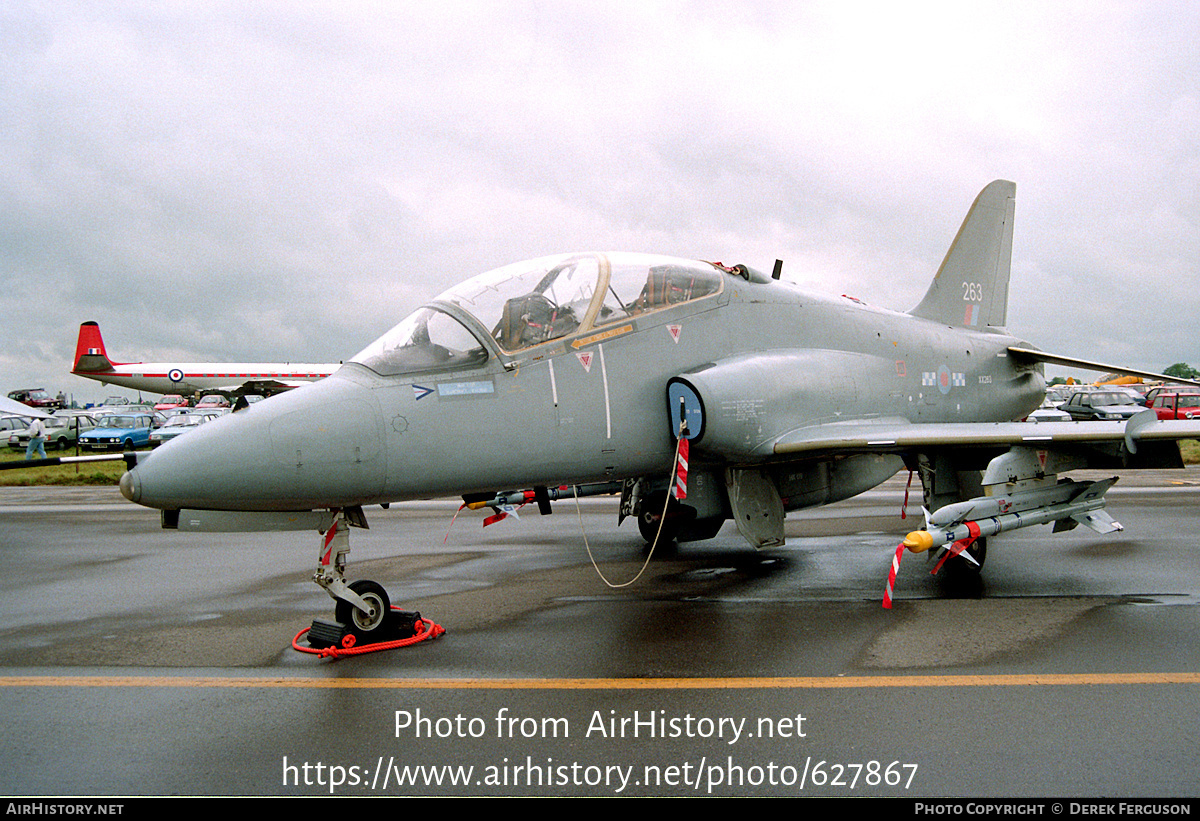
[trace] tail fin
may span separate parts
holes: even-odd
[[[1015,183],[998,179],[985,187],[976,198],[928,291],[919,305],[911,311],[912,315],[951,325],[980,328],[993,327],[1003,328],[1006,323],[1008,285],[1010,276],[1015,198]]]
[[[72,373],[95,373],[113,370],[114,363],[108,358],[97,321],[88,321],[81,324],[78,337]]]

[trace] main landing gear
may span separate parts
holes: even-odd
[[[331,521],[324,532],[317,567],[312,579],[335,600],[334,621],[316,619],[307,631],[309,647],[330,655],[336,655],[340,652],[366,652],[402,646],[440,635],[445,630],[415,613],[392,608],[387,591],[377,582],[363,579],[347,584],[344,574],[349,546],[349,528],[351,524],[366,528],[366,521],[361,508],[331,511]],[[297,635],[296,649],[313,652],[299,646]]]
[[[674,542],[679,533],[681,522],[681,505],[674,497],[668,500],[666,491],[656,491],[641,499],[637,516],[639,533],[647,545],[654,545],[657,540],[665,545]],[[664,507],[667,511],[664,521]]]

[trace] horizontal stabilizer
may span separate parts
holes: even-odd
[[[1077,359],[1020,347],[1008,347],[1008,353],[1018,361],[1035,362],[1059,365],[1106,373],[1115,373],[1171,383],[1200,387],[1200,381],[1192,380],[1153,372],[1137,370],[1126,367]]]

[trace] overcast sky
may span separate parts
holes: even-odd
[[[117,361],[337,361],[348,358],[443,288],[501,264],[561,251],[637,250],[749,264],[767,271],[782,257],[786,280],[906,311],[920,300],[977,191],[997,177],[1018,183],[1009,330],[1052,352],[1158,370],[1181,360],[1200,367],[1200,48],[1200,5],[1193,2],[873,3],[836,2],[620,3],[92,2],[13,2],[0,4],[0,368],[4,391],[35,385],[95,400],[110,391],[69,373],[79,322],[97,320]]]

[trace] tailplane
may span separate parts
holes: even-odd
[[[1007,300],[1011,263],[1015,193],[1015,183],[998,179],[985,187],[973,203],[927,293],[919,305],[911,311],[912,315],[954,326],[984,329],[989,327],[1002,328],[1006,325]]]
[[[108,357],[97,321],[87,321],[80,325],[72,373],[100,373],[114,370],[114,364]]]

